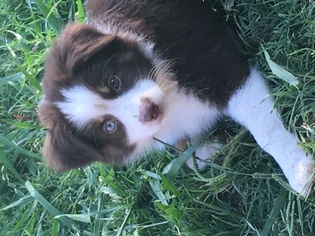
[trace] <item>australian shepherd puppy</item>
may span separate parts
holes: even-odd
[[[259,72],[246,61],[237,49],[233,36],[223,20],[216,15],[206,1],[198,0],[89,0],[87,7],[87,23],[76,23],[68,24],[54,43],[46,59],[43,85],[43,98],[39,106],[39,113],[42,124],[48,128],[43,153],[48,164],[53,168],[60,171],[84,166],[95,161],[116,165],[121,165],[134,160],[149,150],[163,148],[163,144],[157,140],[173,145],[185,138],[194,140],[213,127],[218,119],[223,116],[228,116],[248,129],[262,149],[269,153],[278,163],[292,188],[305,195],[310,188],[313,169],[313,159],[297,146],[297,137],[286,130],[273,107],[274,101]],[[201,159],[208,158],[212,150],[208,147],[199,147],[204,149],[199,156]]]

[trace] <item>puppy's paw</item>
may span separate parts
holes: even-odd
[[[196,159],[196,163],[199,170],[201,170],[206,167],[206,162],[202,161],[205,160],[210,159],[212,155],[220,149],[223,145],[224,144],[215,141],[211,143],[206,143],[201,145],[196,149],[195,154],[200,160]],[[194,163],[193,165],[194,160],[191,158],[189,159],[188,159],[186,163],[187,165],[190,169],[194,169]]]
[[[292,188],[298,192],[305,196],[309,193],[311,187],[314,181],[314,162],[312,158],[308,156],[301,159],[296,163],[294,164],[292,172],[288,178],[288,180]]]

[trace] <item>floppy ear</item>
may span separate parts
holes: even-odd
[[[81,167],[95,161],[104,161],[102,153],[95,147],[91,144],[85,142],[71,132],[64,117],[56,106],[55,102],[64,99],[60,90],[73,80],[74,71],[94,55],[110,45],[116,37],[104,34],[93,27],[85,24],[73,23],[75,24],[68,24],[62,32],[58,39],[54,43],[46,58],[45,65],[45,73],[42,84],[43,90],[43,99],[39,106],[39,117],[42,124],[49,130],[46,136],[43,151],[43,155],[48,165],[56,170],[63,171],[73,168]]]
[[[71,24],[68,24],[61,33],[59,37],[53,44],[50,51],[47,56],[45,61],[45,72],[43,84],[47,83],[49,84],[56,81],[59,82],[64,82],[73,76],[73,72],[83,63],[97,53],[101,51],[113,41],[117,37],[114,35],[108,35],[104,34],[95,28],[89,25],[81,23],[75,23]]]
[[[60,171],[65,171],[73,168],[77,168],[85,166],[93,162],[98,161],[104,161],[102,154],[93,146],[86,143],[81,140],[69,130],[68,131],[67,127],[63,124],[58,123],[48,131],[45,141],[43,149],[43,155],[48,166],[55,170]]]
[[[99,31],[94,27],[90,26],[86,24],[76,24],[68,24],[63,31],[59,39],[59,47],[65,47],[60,49],[64,54],[67,58],[66,64],[70,67],[74,68],[82,63],[86,61],[93,55],[99,52],[117,37],[110,35],[106,35]]]

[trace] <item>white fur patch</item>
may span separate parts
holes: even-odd
[[[288,132],[283,125],[276,110],[273,110],[273,99],[270,95],[270,93],[262,77],[256,69],[252,68],[250,76],[245,84],[231,99],[225,113],[247,128],[252,134],[260,146],[267,152],[272,155],[282,169],[290,184],[296,191],[305,194],[310,181],[311,173],[313,169],[313,164],[312,157],[309,156],[297,146],[297,140],[296,136]]]
[[[184,93],[172,93],[167,97],[166,106],[167,113],[164,118],[160,129],[155,135],[155,137],[161,140],[170,144],[175,144],[179,140],[185,137],[195,137],[199,135],[203,132],[208,130],[217,120],[219,115],[219,111],[213,106],[209,104],[201,102],[199,99],[192,95],[188,95]]]
[[[86,87],[82,85],[78,85],[68,89],[64,89],[61,91],[63,96],[65,97],[65,101],[60,102],[56,102],[57,106],[66,117],[70,121],[74,123],[78,129],[82,129],[86,124],[92,120],[102,116],[107,112],[108,108],[108,104],[97,94]]]

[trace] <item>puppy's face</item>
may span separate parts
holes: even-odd
[[[43,151],[47,163],[53,168],[59,170],[65,170],[86,165],[94,161],[99,161],[117,165],[122,164],[140,154],[151,145],[154,135],[160,128],[166,112],[166,98],[173,84],[166,70],[159,68],[156,59],[134,41],[130,39],[109,35],[105,35],[93,28],[83,24],[74,24],[67,26],[53,46],[47,58],[45,66],[45,74],[43,82],[44,97],[39,107],[39,114],[41,121],[48,129]]]

